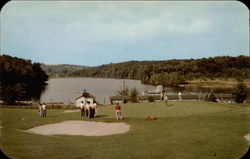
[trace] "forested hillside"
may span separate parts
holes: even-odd
[[[0,66],[1,84],[0,82],[1,93],[0,98],[7,104],[13,104],[15,101],[24,100],[38,99],[43,88],[43,87],[48,78],[47,74],[42,70],[39,63],[32,63],[31,60],[27,60],[15,57],[13,57],[6,55],[0,55]]]
[[[155,61],[132,61],[120,63],[113,64],[109,64],[76,71],[69,73],[69,76],[94,77],[114,78],[129,79],[137,79],[142,81],[142,83],[153,84],[159,84],[175,86],[188,80],[199,78],[249,78],[250,72],[250,57],[246,56],[231,57],[227,56],[223,56],[221,57],[216,57],[197,59],[177,60]]]
[[[88,68],[87,66],[72,65],[64,64],[59,64],[51,65],[41,64],[41,68],[50,76],[58,77],[56,76],[63,77],[67,77],[70,72],[83,69]]]

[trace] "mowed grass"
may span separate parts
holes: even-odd
[[[94,137],[63,135],[54,135],[50,136],[34,134],[25,132],[26,129],[41,125],[69,120],[87,120],[89,119],[79,117],[79,113],[63,113],[64,109],[48,109],[48,117],[42,118],[38,116],[38,111],[33,109],[21,109],[1,108],[1,148],[3,152],[12,158],[23,159],[45,159],[43,158],[54,159],[64,158],[73,159],[160,159],[180,159],[184,158],[191,159],[197,158],[208,159],[214,158],[223,159],[235,159],[245,154],[250,144],[243,136],[250,132],[249,124],[250,110],[250,106],[204,102],[184,101],[181,102],[169,102],[170,106],[166,107],[163,102],[151,103],[126,104],[122,106],[122,112],[125,119],[122,121],[115,121],[114,105],[99,107],[97,112],[101,117],[90,120],[92,121],[115,122],[125,122],[131,126],[130,131],[124,134]],[[143,120],[147,116],[157,117],[157,120],[149,121]]]

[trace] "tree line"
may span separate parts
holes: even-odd
[[[51,65],[41,64],[41,67],[49,76],[54,77],[67,77],[68,75],[68,73],[72,72],[72,71],[84,69],[89,67],[85,66],[73,65],[65,64],[61,64]]]
[[[36,100],[40,98],[40,96],[41,92],[46,84],[47,78],[48,80],[48,75],[42,70],[39,63],[32,63],[32,61],[6,55],[0,55],[0,71],[1,79],[0,77],[1,100],[6,104],[13,104],[17,101],[24,100],[32,100],[30,99]]]
[[[220,56],[218,57],[214,57],[198,59],[175,60],[155,61],[132,61],[113,64],[108,64],[75,71],[69,73],[69,76],[86,77],[116,78],[123,79],[134,79],[141,80],[142,83],[155,85],[160,84],[165,85],[176,86],[189,80],[200,78],[245,78],[243,79],[249,78],[250,72],[250,57],[246,56],[231,57],[229,56]]]

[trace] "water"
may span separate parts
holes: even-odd
[[[109,97],[117,94],[118,89],[123,87],[124,83],[129,89],[136,87],[139,91],[141,96],[143,93],[143,91],[154,90],[156,89],[156,86],[141,84],[140,80],[117,79],[103,78],[81,78],[73,77],[71,78],[52,78],[48,80],[48,84],[45,89],[41,95],[40,101],[48,103],[63,103],[65,104],[74,103],[76,98],[80,96],[84,89],[96,97],[97,102],[104,104],[109,102]],[[176,95],[180,90],[184,96],[184,94],[195,94],[201,92],[207,94],[211,89],[205,90],[199,88],[187,89],[183,87],[174,88],[168,87],[164,87],[164,89],[168,95]],[[215,93],[230,93],[230,90],[214,90]]]
[[[78,78],[75,77],[71,78],[52,78],[48,80],[48,84],[45,90],[41,95],[40,101],[42,102],[51,103],[49,102],[58,103],[62,103],[66,104],[75,102],[75,99],[81,95],[84,89],[96,97],[97,102],[102,103],[109,103],[109,97],[115,95],[116,95],[118,89],[123,87],[124,83],[129,89],[136,87],[140,92],[141,93],[144,91],[155,89],[155,86],[147,85],[143,84],[138,80],[119,79],[97,78]]]

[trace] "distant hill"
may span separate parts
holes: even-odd
[[[141,80],[142,83],[149,84],[157,85],[159,84],[164,85],[177,86],[180,84],[186,83],[187,80],[198,79],[204,79],[223,78],[250,79],[250,56],[240,56],[236,57],[224,56],[213,57],[198,59],[186,59],[178,60],[178,59],[159,61],[130,61],[118,63],[114,63],[93,67],[74,65],[41,65],[42,69],[49,75],[53,77],[94,77],[109,78],[130,79],[134,79]]]
[[[213,57],[198,59],[169,60],[159,61],[131,61],[112,64],[114,63],[74,71],[68,74],[69,76],[76,77],[92,77],[111,78],[130,79],[134,79],[141,80],[142,83],[156,85],[160,84],[165,85],[176,86],[183,83],[187,83],[184,81],[201,78],[203,79],[210,78],[210,79],[217,78],[244,78],[250,79],[250,56],[240,56],[236,57],[224,56],[219,56],[217,57]]]
[[[91,67],[78,65],[61,64],[57,64],[51,65],[41,64],[41,68],[50,76],[58,77],[56,76],[63,77],[67,77],[70,73],[75,71],[82,70],[89,68]]]

